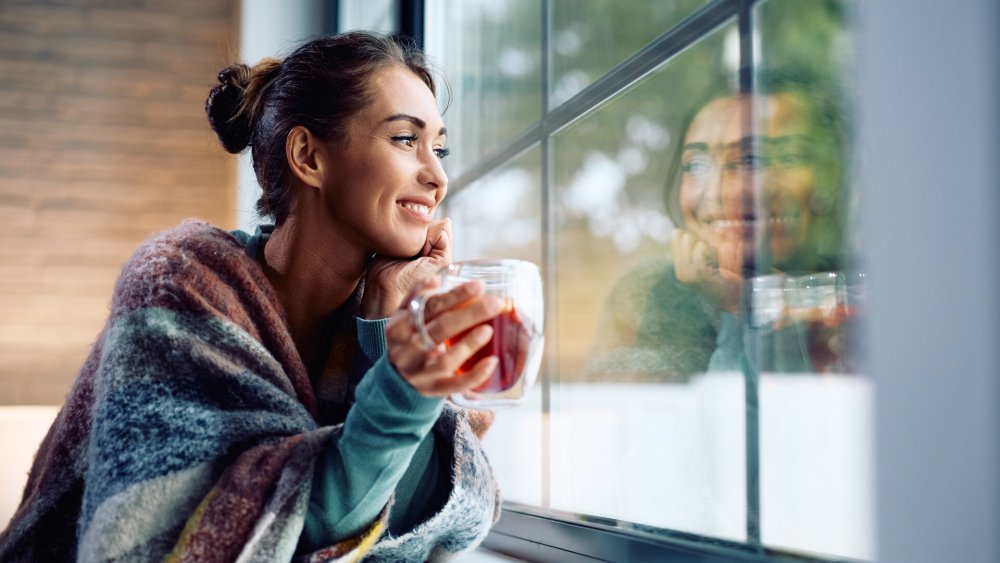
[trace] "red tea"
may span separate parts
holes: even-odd
[[[505,311],[487,323],[491,325],[494,332],[491,340],[476,352],[457,370],[457,374],[461,375],[471,370],[477,362],[491,355],[495,355],[500,360],[492,375],[481,385],[473,390],[478,393],[492,393],[506,391],[516,384],[523,373],[528,356],[531,337],[528,329],[519,317],[514,306],[510,305]],[[469,329],[445,344],[450,345],[455,341],[459,340],[473,329]]]

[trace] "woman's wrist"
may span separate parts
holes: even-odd
[[[371,288],[366,286],[359,309],[359,315],[362,319],[369,320],[376,320],[390,317],[400,305],[402,300],[402,296],[392,296],[385,288],[376,286]]]

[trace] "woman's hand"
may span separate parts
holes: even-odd
[[[427,239],[419,255],[413,259],[403,259],[375,256],[369,266],[366,278],[364,292],[359,313],[365,319],[379,319],[388,317],[399,308],[404,298],[417,281],[429,278],[451,263],[451,223],[448,218],[433,221],[428,229]]]
[[[724,235],[718,249],[688,230],[676,228],[671,243],[675,272],[678,280],[693,287],[720,310],[734,313],[738,311],[740,294],[742,283],[742,261],[743,243],[736,232]]]
[[[479,281],[468,282],[442,293],[431,293],[438,283],[436,277],[417,283],[413,292],[408,294],[404,302],[407,306],[399,307],[387,323],[386,332],[389,359],[402,376],[419,392],[426,396],[443,396],[472,389],[486,381],[494,371],[498,363],[497,356],[489,356],[479,361],[466,373],[456,375],[457,370],[477,351],[488,343],[493,334],[493,328],[485,323],[502,312],[504,301],[494,296],[483,296],[483,286]],[[438,346],[429,348],[416,327],[411,308],[407,305],[419,295],[425,297],[424,319],[427,335]],[[439,344],[447,341],[449,345],[445,348]]]

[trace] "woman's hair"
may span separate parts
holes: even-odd
[[[292,127],[303,126],[320,139],[336,142],[344,140],[348,119],[371,103],[370,82],[376,73],[389,67],[401,67],[411,70],[436,94],[432,70],[423,53],[409,39],[363,31],[354,31],[313,40],[303,45],[282,60],[267,58],[252,67],[238,63],[223,69],[218,76],[219,84],[210,91],[206,101],[207,119],[228,153],[239,153],[250,145],[256,177],[264,192],[256,205],[259,215],[272,217],[280,225],[291,211],[292,197],[285,151],[286,138]]]

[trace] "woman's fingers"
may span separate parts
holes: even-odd
[[[710,272],[714,272],[718,267],[718,258],[716,252],[705,242],[701,240],[697,240],[693,245],[692,250],[693,259],[692,261],[695,266],[701,270]]]
[[[718,269],[718,256],[713,247],[692,233],[682,229],[676,229],[672,241],[672,250],[676,275],[679,280],[685,283],[698,283],[714,277]]]
[[[720,269],[724,274],[728,273],[738,278],[742,277],[745,244],[742,237],[737,233],[723,238],[720,244],[719,255],[719,265]]]
[[[478,281],[468,282],[445,291],[435,289],[438,283],[436,279],[419,283],[408,294],[402,306],[392,316],[386,326],[386,336],[390,360],[396,368],[417,391],[428,396],[438,396],[467,390],[481,384],[495,371],[498,361],[494,356],[477,361],[472,370],[456,376],[459,369],[487,344],[493,336],[493,327],[487,322],[504,311],[505,301],[495,296],[483,296],[483,283]],[[420,318],[422,318],[427,338],[420,331]],[[418,301],[418,306],[410,306],[413,301]]]
[[[413,313],[409,306],[412,301],[416,299],[419,295],[426,294],[441,284],[437,278],[426,278],[416,282],[406,295],[402,303],[402,307],[396,310],[390,317],[386,327],[386,335],[388,340],[400,341],[404,340],[414,332],[416,326],[412,315]]]
[[[465,373],[441,377],[429,378],[425,383],[426,389],[424,394],[440,396],[464,392],[480,386],[486,382],[496,370],[499,361],[496,356],[490,356],[477,362],[471,370]]]
[[[496,296],[485,296],[454,308],[449,309],[426,323],[427,332],[431,339],[437,343],[453,338],[474,326],[488,321],[503,312],[504,301]]]
[[[470,388],[481,382],[492,373],[496,366],[496,358],[492,356],[479,361],[471,371],[457,376],[458,369],[492,339],[493,329],[488,324],[476,327],[442,351],[436,351],[426,355],[426,363],[423,369],[409,377],[410,382],[417,390],[426,395],[441,395]],[[491,358],[494,360],[483,363]]]
[[[484,384],[494,374],[499,362],[498,357],[490,356],[477,362],[473,369],[463,374],[451,377],[439,378],[433,382],[433,393],[444,395],[463,392],[474,389]]]
[[[451,221],[447,218],[432,221],[428,229],[427,238],[421,253],[422,256],[434,258],[436,262],[444,264],[450,263],[451,259],[451,244],[452,236]]]
[[[425,320],[430,321],[439,315],[444,311],[454,308],[481,295],[483,291],[483,285],[481,281],[473,280],[462,284],[448,291],[429,296],[425,304]]]

